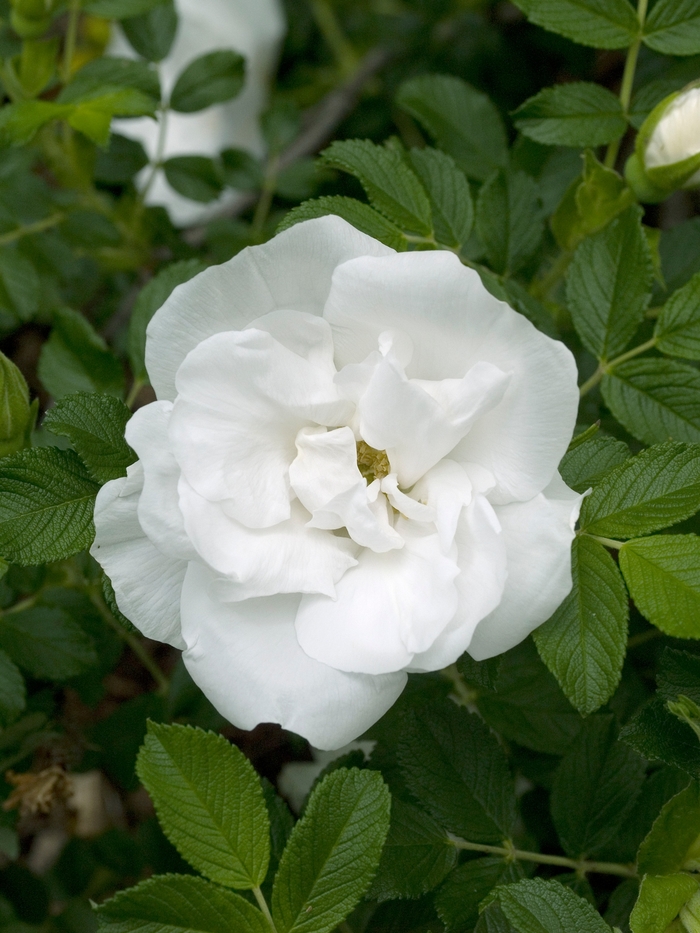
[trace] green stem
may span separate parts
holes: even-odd
[[[530,288],[530,294],[535,298],[539,300],[545,300],[554,288],[564,276],[573,257],[572,253],[567,251],[563,251],[542,279],[533,282]]]
[[[276,927],[265,898],[259,886],[253,888],[252,891],[259,906],[261,911],[265,917],[272,933],[277,933]]]
[[[569,868],[581,875],[588,873],[599,873],[631,878],[638,877],[634,866],[618,863],[577,860],[564,857],[520,850],[513,847],[508,839],[503,847],[473,843],[454,837],[450,837],[450,841],[456,848],[500,856],[510,861],[517,860]]]
[[[162,166],[164,152],[167,135],[167,129],[169,109],[169,105],[163,103],[159,112],[158,121],[158,135],[155,154],[151,164],[151,170],[142,190],[139,193],[139,206],[143,206],[150,190],[155,181],[158,171]]]
[[[627,646],[628,650],[644,644],[657,638],[662,637],[664,633],[655,628],[650,628],[631,637],[628,639]]]
[[[358,58],[352,46],[344,34],[331,3],[327,0],[310,0],[311,9],[318,28],[332,52],[341,73],[344,77],[350,76],[358,65]]]
[[[455,663],[440,671],[442,676],[451,682],[453,687],[453,692],[452,697],[459,705],[467,707],[472,707],[477,697],[476,691],[471,690],[464,681]]]
[[[641,36],[646,18],[648,0],[638,0],[637,15],[639,23],[639,35],[628,48],[619,95],[624,116],[628,116],[637,62],[642,40]],[[618,156],[622,137],[609,144],[603,164],[609,168],[613,168]]]
[[[142,380],[138,378],[135,378],[125,400],[126,405],[130,410],[133,406],[139,393],[146,383]]]
[[[71,74],[71,67],[75,51],[80,12],[81,0],[70,0],[69,9],[68,21],[65,39],[61,77],[63,84],[67,84],[70,80]]]
[[[582,384],[580,388],[580,397],[584,396],[601,381],[604,375],[609,374],[619,365],[651,349],[657,344],[657,337],[652,337],[647,341],[637,346],[608,362],[601,362],[596,370],[591,377]]]
[[[268,157],[260,197],[256,206],[251,226],[251,237],[255,243],[262,239],[263,230],[271,208],[277,181],[279,160],[278,155]]]
[[[608,548],[618,550],[623,546],[624,542],[596,535],[583,531],[579,532],[579,533],[596,541]]]
[[[0,236],[0,247],[7,245],[25,236],[44,231],[53,227],[63,221],[64,217],[64,213],[56,213],[48,217],[30,224],[23,225]]]

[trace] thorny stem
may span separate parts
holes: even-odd
[[[585,395],[601,381],[604,375],[611,373],[615,367],[643,353],[652,348],[657,344],[657,337],[653,337],[647,341],[633,348],[610,361],[600,364],[591,377],[582,384],[579,391],[581,397]]]
[[[4,246],[17,240],[29,235],[42,232],[55,226],[64,220],[64,213],[55,213],[48,217],[30,224],[20,226],[4,234],[0,235],[0,246]]]
[[[638,877],[634,866],[619,863],[603,862],[570,859],[566,857],[525,851],[514,848],[510,840],[506,840],[503,847],[468,842],[457,837],[449,836],[449,843],[462,850],[481,852],[503,857],[509,861],[517,860],[563,867],[576,871],[580,876],[589,873],[597,873],[614,875],[629,878]]]
[[[67,85],[71,76],[71,67],[75,51],[80,11],[81,0],[70,0],[68,21],[65,40],[61,77],[63,83]]]
[[[262,913],[265,917],[272,933],[277,933],[276,927],[272,917],[266,900],[259,886],[252,888],[252,893],[253,893]]]
[[[638,0],[637,15],[639,23],[639,35],[628,48],[619,96],[624,116],[628,115],[638,56],[641,45],[641,37],[647,12],[648,0]],[[614,167],[619,151],[621,142],[621,138],[609,144],[603,164],[610,169]]]

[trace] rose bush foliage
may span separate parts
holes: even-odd
[[[401,694],[408,671],[434,671],[451,664],[466,650],[480,660],[510,649],[550,616],[571,588],[570,546],[581,497],[562,482],[556,468],[572,436],[578,401],[575,364],[571,353],[484,289],[479,276],[446,251],[399,254],[333,216],[303,223],[178,287],[148,327],[147,368],[159,400],[136,411],[125,434],[139,458],[126,477],[107,483],[97,497],[93,553],[112,580],[120,610],[145,634],[184,649],[185,665],[220,712],[243,729],[270,720],[303,735],[320,748],[339,747],[365,731]]]

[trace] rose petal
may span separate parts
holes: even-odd
[[[377,677],[342,672],[313,660],[302,651],[296,639],[293,623],[300,597],[291,595],[224,604],[210,596],[211,571],[192,563],[184,584],[182,603],[183,635],[187,645],[183,658],[192,677],[219,711],[241,729],[251,729],[261,722],[274,722],[305,737],[317,748],[336,749],[354,739],[380,718],[399,696],[406,682],[406,674],[398,673]]]
[[[386,256],[394,251],[360,232],[337,216],[327,216],[293,226],[261,246],[244,249],[225,264],[209,268],[193,279],[177,287],[148,325],[145,363],[158,398],[174,400],[176,396],[175,376],[186,355],[205,339],[217,333],[242,329],[253,320],[277,309],[291,309],[321,315],[329,292],[332,274],[337,265],[357,256]]]
[[[142,466],[138,462],[128,468],[128,476],[111,481],[102,486],[97,497],[94,516],[96,533],[90,553],[100,564],[112,582],[118,606],[125,616],[147,637],[168,643],[182,649],[184,645],[180,630],[180,595],[187,565],[187,561],[174,559],[159,551],[140,528],[137,511],[143,480]]]
[[[497,608],[478,625],[467,651],[477,660],[482,660],[506,651],[520,642],[539,625],[547,620],[572,589],[570,546],[574,536],[574,527],[583,497],[567,487],[557,473],[555,478],[543,492],[528,502],[496,507],[495,511],[502,528],[507,553],[508,575],[502,599]]]

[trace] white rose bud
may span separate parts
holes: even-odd
[[[146,636],[180,647],[192,678],[223,715],[242,729],[273,721],[304,736],[319,749],[336,749],[360,735],[390,707],[405,686],[407,672],[435,671],[452,663],[466,650],[478,660],[509,650],[549,617],[572,586],[570,549],[581,498],[564,484],[556,469],[572,435],[578,404],[577,371],[571,352],[486,291],[478,275],[447,251],[397,253],[334,215],[301,223],[178,286],[147,328],[146,363],[158,400],[136,411],[125,434],[140,459],[123,478],[107,483],[96,498],[94,555],[112,580],[119,608]]]
[[[653,202],[662,200],[678,188],[689,188],[700,185],[700,86],[692,85],[682,91],[671,95],[654,108],[642,125],[637,137],[635,151],[626,164],[625,173],[628,182],[642,202]]]
[[[265,148],[259,118],[267,103],[269,85],[285,29],[285,24],[280,0],[174,0],[179,22],[175,39],[168,55],[158,66],[162,92],[167,99],[179,75],[192,61],[212,51],[231,49],[245,57],[246,76],[244,90],[232,100],[192,114],[172,112],[168,114],[163,158],[186,155],[217,157],[222,150],[231,147],[244,150],[257,157],[263,156]],[[204,204],[183,197],[169,186],[162,171],[158,173],[147,195],[146,204],[165,206],[176,225],[183,226],[203,222],[236,197],[236,193],[228,190],[217,201]],[[150,158],[155,159],[160,128],[152,118],[114,120],[112,127],[115,132],[141,142]],[[109,48],[109,55],[137,57],[121,31],[117,29]],[[142,185],[150,170],[146,167],[139,178]]]

